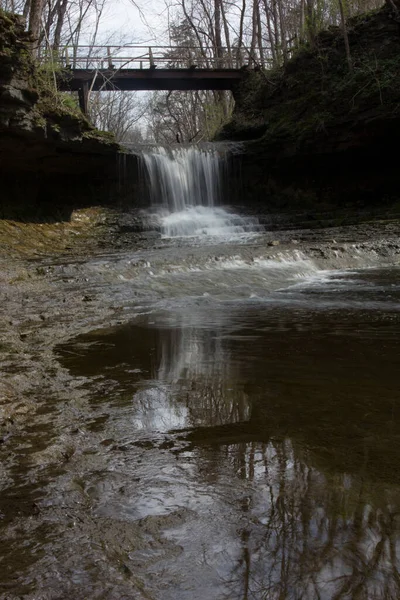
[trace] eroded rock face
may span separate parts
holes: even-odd
[[[399,0],[388,0],[387,5],[380,10],[351,19],[348,24],[349,38],[355,73],[348,72],[342,34],[339,28],[332,27],[318,35],[315,48],[299,50],[281,71],[268,74],[248,72],[246,79],[236,94],[236,106],[233,118],[221,133],[221,138],[245,141],[246,153],[243,157],[242,175],[245,180],[248,201],[280,209],[307,207],[311,209],[322,202],[332,206],[376,204],[385,201],[392,202],[398,195],[398,169],[395,149],[400,132],[400,20],[397,8]]]
[[[39,218],[53,212],[61,218],[67,217],[74,207],[97,203],[112,202],[112,187],[117,178],[116,158],[120,148],[111,137],[102,135],[81,115],[64,109],[61,103],[53,102],[40,87],[40,77],[30,56],[30,39],[19,16],[0,12],[0,176],[2,183],[0,218],[8,217]]]
[[[1,12],[0,17],[0,130],[4,136],[9,128],[21,126],[27,127],[28,122],[33,120],[27,117],[32,111],[38,99],[38,95],[29,83],[34,71],[33,65],[29,55],[29,36],[24,30],[23,20],[18,16]]]

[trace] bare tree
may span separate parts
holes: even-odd
[[[340,17],[343,34],[344,41],[345,47],[346,57],[350,73],[353,72],[353,66],[350,49],[349,40],[345,15],[343,0],[338,0],[339,7],[340,11]]]
[[[33,39],[32,52],[33,56],[37,56],[39,47],[41,27],[41,22],[44,5],[44,0],[30,0],[29,21],[29,30],[31,34]]]
[[[136,131],[148,108],[147,106],[148,102],[140,100],[138,93],[115,90],[112,92],[92,92],[90,96],[89,109],[89,118],[99,129],[112,132],[118,141],[122,142],[126,141],[132,137],[132,131]]]

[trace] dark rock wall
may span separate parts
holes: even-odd
[[[399,13],[391,8],[385,7],[380,10],[354,18],[348,22],[350,44],[354,65],[354,72],[350,73],[347,67],[342,34],[338,27],[322,32],[317,38],[315,48],[300,48],[284,68],[269,73],[249,72],[235,96],[236,106],[232,121],[226,125],[219,138],[244,141],[244,152],[242,158],[242,176],[246,184],[246,201],[273,210],[285,210],[302,207],[364,207],[370,205],[394,203],[400,197],[399,188],[400,179],[398,153],[400,130],[400,24]]]
[[[134,189],[133,180],[137,165],[135,157],[124,158],[120,153],[120,148],[109,135],[95,130],[82,115],[62,107],[62,97],[52,96],[40,89],[38,72],[30,57],[29,48],[30,40],[19,17],[0,12],[0,179],[1,183],[0,206],[0,218],[18,218],[26,220],[56,218],[68,218],[73,208],[105,203],[114,204],[124,199],[134,202]],[[126,163],[132,176],[127,176]],[[122,162],[126,169],[120,170]]]

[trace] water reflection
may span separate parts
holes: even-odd
[[[153,447],[144,453],[139,468],[126,454],[113,458],[113,471],[121,474],[125,491],[122,499],[112,487],[107,493],[104,482],[96,500],[98,513],[129,521],[187,510],[181,523],[165,527],[166,538],[182,547],[182,553],[171,558],[144,560],[138,566],[151,575],[163,568],[168,585],[159,598],[274,599],[367,599],[394,600],[400,597],[399,555],[400,483],[400,413],[398,389],[400,319],[397,312],[362,310],[315,310],[310,306],[290,311],[281,307],[255,308],[232,313],[228,325],[205,313],[205,326],[190,326],[186,314],[183,328],[177,315],[174,326],[168,316],[168,327],[160,314],[155,322],[87,335],[59,350],[62,362],[76,376],[102,375],[102,380],[92,379],[93,407],[106,405],[113,420],[113,436],[132,440],[144,430],[150,440],[159,430],[170,436],[172,452]],[[106,386],[112,381],[112,392],[99,397],[99,385]],[[133,472],[141,476],[141,487],[129,482]],[[85,355],[73,356],[77,348],[87,347]],[[107,422],[102,425],[107,436]]]
[[[358,477],[336,473],[324,473],[307,465],[307,456],[288,440],[266,444],[249,443],[228,447],[224,458],[219,454],[222,465],[231,464],[240,478],[247,478],[252,484],[252,492],[242,500],[244,527],[238,528],[237,534],[240,547],[234,556],[230,554],[231,572],[222,579],[227,590],[219,598],[364,598],[394,599],[399,597],[398,523],[399,489],[388,490]]]
[[[230,355],[229,344],[224,340],[220,329],[207,330],[188,326],[185,316],[185,327],[157,328],[151,325],[146,327],[133,325],[128,327],[106,330],[82,336],[59,351],[65,365],[77,376],[95,376],[92,385],[93,390],[105,388],[112,404],[129,410],[131,424],[139,430],[158,431],[206,425],[218,425],[240,421],[250,417],[250,402],[248,394],[244,390],[244,382],[237,377],[235,364]],[[93,392],[93,402],[104,401],[104,394],[98,396]]]

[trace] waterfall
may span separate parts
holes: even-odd
[[[241,236],[260,229],[257,219],[249,217],[241,217],[222,207],[223,201],[224,184],[228,172],[229,156],[227,149],[211,144],[203,147],[193,146],[155,147],[142,152],[142,159],[149,186],[151,208],[159,215],[162,234],[166,237],[185,237],[212,236],[224,237]]]
[[[157,147],[151,152],[143,153],[143,159],[149,176],[150,184],[151,203],[154,207],[160,205],[172,212],[179,212],[191,207],[200,206],[213,207],[221,203],[221,172],[223,164],[227,160],[226,155],[209,148],[200,149],[194,146],[184,147]]]

